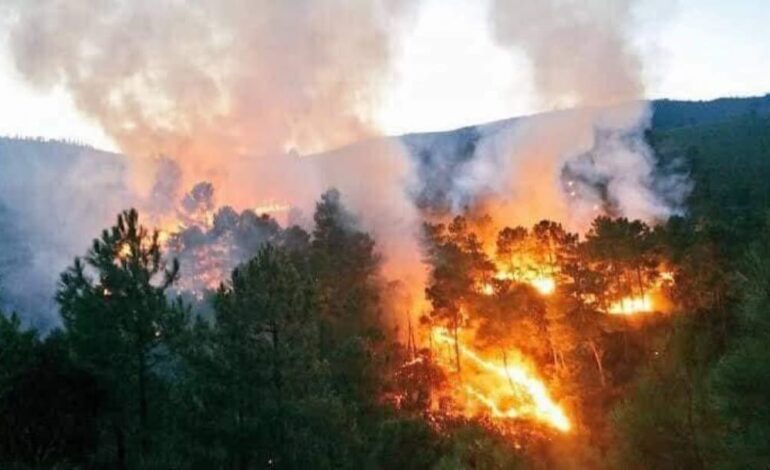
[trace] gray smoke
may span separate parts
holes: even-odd
[[[401,29],[407,24],[416,2],[405,0],[86,0],[74,2],[63,0],[5,0],[0,3],[13,61],[24,78],[41,89],[63,86],[83,113],[98,122],[128,156],[128,173],[120,184],[128,186],[132,197],[119,197],[124,206],[112,208],[110,218],[96,217],[99,229],[86,223],[80,231],[80,245],[67,244],[61,251],[66,259],[83,252],[89,240],[121,209],[136,204],[155,224],[164,225],[177,216],[190,228],[203,221],[192,219],[203,194],[192,194],[177,211],[181,191],[200,181],[211,181],[222,204],[231,206],[240,217],[252,207],[268,203],[287,204],[301,208],[306,215],[321,192],[333,186],[362,195],[345,199],[362,212],[373,203],[397,196],[401,202],[381,207],[406,207],[406,192],[393,189],[398,183],[372,159],[348,159],[358,170],[344,174],[348,181],[340,181],[341,170],[319,168],[314,162],[302,162],[298,155],[327,150],[378,134],[371,121],[383,82],[390,78],[390,65]],[[381,198],[372,197],[356,188],[361,172],[371,173],[371,187],[384,189]],[[387,228],[399,227],[402,214],[384,213],[365,217]],[[26,182],[32,192],[39,182],[33,174]],[[65,265],[57,261],[46,269],[56,272]],[[401,166],[407,165],[405,154],[398,154]],[[95,189],[90,198],[106,197]]]
[[[85,253],[92,239],[111,223],[120,210],[136,204],[138,200],[126,185],[126,160],[121,156],[71,144],[15,139],[0,139],[0,227],[0,298],[4,300],[6,310],[16,310],[32,323],[45,329],[58,323],[53,297],[58,276],[72,261],[74,256]]]
[[[497,217],[510,223],[530,224],[544,218],[561,220],[575,230],[583,230],[597,214],[606,213],[657,222],[682,211],[682,204],[691,187],[685,175],[662,171],[643,136],[651,123],[648,103],[642,100],[644,88],[641,77],[641,62],[628,37],[633,28],[634,0],[606,1],[547,0],[534,2],[523,0],[492,0],[489,20],[497,42],[514,54],[523,52],[531,63],[533,80],[543,106],[578,106],[574,110],[551,113],[483,129],[471,157],[459,164],[446,195],[449,206],[456,211],[481,205]]]
[[[76,150],[71,158],[15,159],[4,162],[0,176],[0,203],[16,222],[14,230],[0,233],[18,253],[32,253],[25,268],[4,276],[3,284],[15,299],[43,299],[50,306],[57,276],[120,211],[134,205],[149,217],[148,224],[183,223],[178,254],[188,266],[200,258],[198,249],[221,247],[224,271],[255,245],[274,238],[272,225],[255,214],[254,207],[274,203],[296,206],[307,217],[320,193],[335,186],[366,229],[372,231],[385,252],[387,275],[410,285],[419,296],[424,275],[414,235],[421,216],[417,207],[458,211],[481,207],[505,223],[530,224],[542,218],[559,219],[574,229],[581,229],[601,212],[657,221],[679,212],[690,185],[685,177],[660,168],[643,135],[649,124],[639,57],[626,37],[633,28],[634,0],[491,0],[490,23],[497,43],[528,58],[543,108],[579,106],[576,110],[550,113],[462,131],[450,137],[428,136],[373,140],[322,155],[300,157],[377,134],[369,118],[394,53],[394,41],[412,10],[409,0],[35,0],[5,0],[0,3],[15,64],[24,77],[41,88],[64,86],[82,112],[97,120],[129,156],[82,156],[93,151]]]
[[[230,170],[230,161],[241,155],[277,154],[294,147],[304,153],[335,148],[376,133],[371,124],[371,111],[378,98],[381,82],[387,78],[396,34],[415,3],[407,0],[79,0],[5,0],[0,6],[6,14],[11,50],[16,67],[32,83],[43,88],[61,85],[71,93],[78,108],[101,125],[126,154],[136,157],[164,154],[178,160],[187,186],[201,180],[213,181],[227,194],[224,182]],[[147,161],[134,170],[146,184],[153,172],[145,173]]]

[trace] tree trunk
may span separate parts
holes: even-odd
[[[272,377],[275,394],[276,410],[276,450],[275,454],[278,459],[282,455],[283,443],[283,426],[282,385],[282,376],[280,367],[279,348],[279,332],[277,324],[273,321],[272,328],[272,340],[273,344],[272,365]]]
[[[606,387],[606,381],[600,354],[599,354],[595,344],[593,340],[589,340],[589,345],[593,353],[594,357],[600,377],[602,387]]]
[[[408,328],[408,351],[410,355],[410,360],[414,360],[416,353],[416,342],[411,320],[411,312],[407,312]]]
[[[146,380],[146,358],[144,352],[140,351],[138,356],[139,368],[139,375],[138,379],[140,408],[140,444],[143,463],[147,459],[149,451],[149,442],[147,434],[148,408],[148,404]]]
[[[459,327],[459,313],[455,313],[452,327],[453,331],[454,343],[454,347],[456,367],[458,374],[461,372],[460,353],[458,333]]]
[[[504,348],[502,351],[503,362],[507,378],[513,394],[514,394],[518,393],[515,387],[508,368],[507,355],[507,354]]]
[[[645,295],[645,290],[642,278],[640,265],[639,267],[637,264],[636,268],[637,278],[640,291],[640,295],[643,300]]]
[[[124,470],[127,468],[126,463],[125,438],[123,430],[119,423],[115,419],[113,422],[113,429],[115,437],[116,453],[116,468],[119,470]]]
[[[554,366],[554,367],[558,368],[559,367],[558,358],[555,345],[551,341],[552,358]]]
[[[685,386],[688,402],[687,411],[687,423],[690,434],[690,442],[692,449],[692,451],[699,468],[705,468],[705,464],[701,455],[700,447],[698,443],[697,429],[694,422],[694,402],[692,388],[692,379],[689,373],[687,373],[687,383]]]

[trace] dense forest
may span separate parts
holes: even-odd
[[[142,215],[129,209],[93,240],[91,248],[62,273],[55,298],[62,326],[44,334],[24,325],[14,311],[0,314],[0,465],[4,468],[501,468],[765,468],[770,466],[770,416],[765,407],[770,397],[770,186],[770,124],[764,100],[745,111],[728,101],[724,113],[680,112],[673,101],[656,104],[658,124],[647,135],[663,167],[683,165],[695,183],[686,214],[656,226],[622,218],[597,216],[583,236],[568,232],[558,221],[543,220],[531,227],[496,225],[483,212],[425,221],[421,242],[428,273],[426,310],[395,327],[386,319],[392,289],[384,279],[377,241],[362,229],[334,189],[319,196],[311,229],[281,227],[267,215],[233,214],[235,223],[269,226],[269,237],[206,298],[204,313],[174,288],[183,280],[178,261],[167,252],[160,233],[144,225]]]

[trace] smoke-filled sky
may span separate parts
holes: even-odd
[[[497,223],[528,225],[545,218],[561,221],[571,230],[583,231],[598,214],[620,215],[656,223],[681,212],[691,186],[685,171],[659,167],[643,136],[650,123],[650,108],[643,98],[659,96],[695,98],[769,92],[769,43],[743,41],[764,13],[757,2],[725,7],[715,2],[645,0],[0,0],[0,133],[77,140],[126,154],[105,165],[42,166],[14,150],[0,173],[0,203],[19,216],[17,240],[29,240],[30,252],[39,254],[6,285],[11,294],[29,292],[31,283],[50,293],[67,260],[83,252],[89,238],[121,208],[133,204],[160,225],[179,219],[175,204],[190,187],[215,187],[216,203],[240,210],[277,203],[309,215],[319,194],[331,187],[337,188],[363,228],[375,235],[384,259],[384,275],[409,287],[410,310],[421,301],[424,275],[418,240],[423,210],[438,215],[485,211]],[[468,135],[380,139],[383,135],[443,129],[558,108],[574,109],[477,128]],[[67,230],[51,230],[50,221],[61,212],[51,199],[80,207]],[[51,238],[33,239],[27,233],[51,234]],[[99,173],[84,179],[81,167]]]
[[[539,111],[566,104],[537,99],[534,73],[525,55],[504,49],[495,38],[489,15],[489,2],[470,0],[423,0],[402,29],[388,68],[381,68],[380,95],[372,114],[374,128],[387,134],[444,129]],[[770,19],[770,10],[763,0],[739,0],[728,2],[717,0],[645,0],[634,4],[633,21],[627,27],[632,43],[639,49],[646,97],[705,99],[721,96],[764,94],[770,91],[770,35],[762,34]],[[102,148],[115,149],[117,145],[97,124],[76,107],[72,95],[60,86],[49,87],[30,84],[16,69],[7,45],[12,15],[6,15],[0,22],[0,101],[4,104],[0,119],[0,135],[42,136],[80,140]],[[628,2],[606,0],[606,9],[611,10]],[[0,4],[12,4],[15,0],[0,0]]]

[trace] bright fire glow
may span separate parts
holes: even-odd
[[[654,310],[652,301],[649,295],[642,296],[625,297],[610,305],[608,312],[609,314],[618,315],[632,315],[651,312]]]
[[[537,420],[563,432],[569,431],[572,425],[561,407],[553,401],[546,386],[524,362],[514,357],[502,365],[484,358],[460,341],[458,348],[463,364],[461,383],[458,387],[466,396],[482,406],[483,412],[494,418],[524,418]],[[454,348],[454,339],[442,328],[434,328],[432,332],[434,342]],[[448,369],[453,367],[451,360],[447,360],[441,366]],[[474,410],[468,410],[470,415]]]
[[[494,294],[494,287],[489,283],[484,283],[482,286],[481,290],[482,294],[489,296]]]
[[[536,271],[531,271],[518,276],[506,271],[499,271],[495,274],[495,278],[499,280],[509,280],[527,283],[543,295],[549,295],[553,294],[556,288],[556,282],[554,278],[550,276],[540,274]],[[490,284],[484,284],[482,287],[482,293],[486,295],[491,295],[495,292]]]
[[[132,252],[131,246],[127,243],[123,243],[120,248],[117,254],[118,258],[121,259],[126,259],[131,256]]]
[[[544,295],[548,295],[552,294],[555,290],[556,284],[554,279],[550,277],[537,277],[528,281],[534,288]]]

